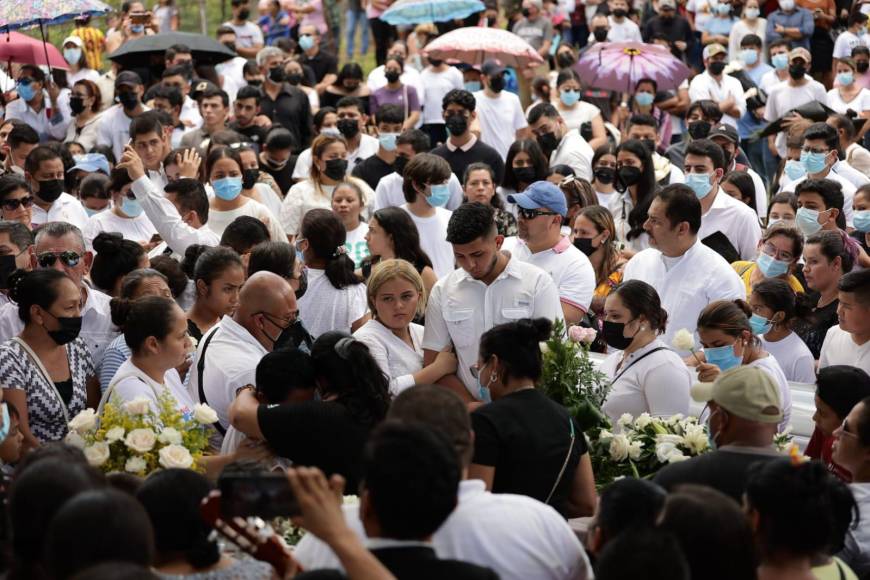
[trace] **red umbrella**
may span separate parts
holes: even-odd
[[[0,61],[23,64],[29,64],[42,66],[48,64],[51,68],[70,69],[68,65],[58,49],[54,46],[41,40],[16,32],[0,34]]]
[[[503,66],[523,68],[531,64],[543,63],[543,59],[532,46],[520,37],[506,30],[478,27],[468,27],[453,30],[437,38],[424,47],[423,54],[428,58],[433,58],[458,61],[473,65],[479,65],[490,59],[498,59]]]

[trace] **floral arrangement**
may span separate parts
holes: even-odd
[[[296,546],[307,533],[304,528],[294,525],[290,518],[275,518],[271,523],[272,528],[283,540],[289,546]],[[360,501],[359,497],[355,495],[343,495],[343,505],[348,506],[359,505]]]
[[[218,420],[216,412],[205,404],[195,405],[192,419],[185,419],[177,407],[175,399],[167,391],[158,398],[157,410],[153,410],[151,401],[145,397],[139,397],[124,403],[117,403],[114,399],[107,402],[100,417],[93,409],[84,409],[69,422],[69,432],[64,442],[82,449],[89,463],[106,473],[115,472],[126,472],[143,477],[160,468],[183,468],[201,470],[200,460],[204,451],[208,448],[211,425]]]

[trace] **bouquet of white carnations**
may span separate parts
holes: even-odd
[[[178,409],[175,399],[166,391],[158,399],[158,408],[156,413],[147,397],[138,397],[125,403],[107,402],[100,417],[92,408],[82,411],[71,420],[65,442],[82,449],[89,463],[104,472],[126,472],[143,477],[156,470],[163,468],[183,468],[201,470],[200,460],[209,443],[211,427],[218,419],[214,410],[204,404],[195,405],[192,419],[186,419]]]

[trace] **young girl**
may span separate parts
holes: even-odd
[[[369,225],[361,220],[361,213],[365,205],[365,199],[362,189],[354,182],[342,182],[334,189],[332,197],[332,210],[342,222],[346,231],[345,247],[354,264],[355,269],[360,268],[364,260],[370,255],[368,245],[365,239],[369,230]]]
[[[795,320],[801,318],[803,307],[797,299],[794,291],[785,280],[777,278],[769,278],[761,281],[753,286],[749,301],[752,313],[749,321],[754,334],[758,336],[764,349],[776,359],[789,381],[804,383],[814,383],[816,378],[814,359],[808,347],[792,329]]]
[[[245,271],[241,259],[233,250],[221,247],[207,249],[195,258],[198,252],[202,250],[202,246],[191,246],[186,253],[185,262],[195,284],[196,298],[193,306],[188,313],[188,327],[190,335],[198,340],[225,315],[232,314],[238,305],[239,293],[245,279]],[[196,265],[190,267],[190,261]]]
[[[616,149],[613,145],[608,143],[596,149],[592,160],[593,176],[592,184],[597,196],[599,204],[608,208],[615,192],[614,185],[616,173]]]

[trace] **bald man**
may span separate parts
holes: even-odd
[[[262,357],[272,351],[282,332],[296,321],[298,311],[294,291],[285,279],[271,272],[261,271],[251,276],[245,283],[240,293],[238,308],[232,316],[225,315],[214,329],[208,332],[200,342],[191,369],[190,392],[195,399],[212,407],[219,416],[218,431],[223,435],[229,425],[228,408],[235,397],[238,389],[247,385],[255,385],[255,369]]]

